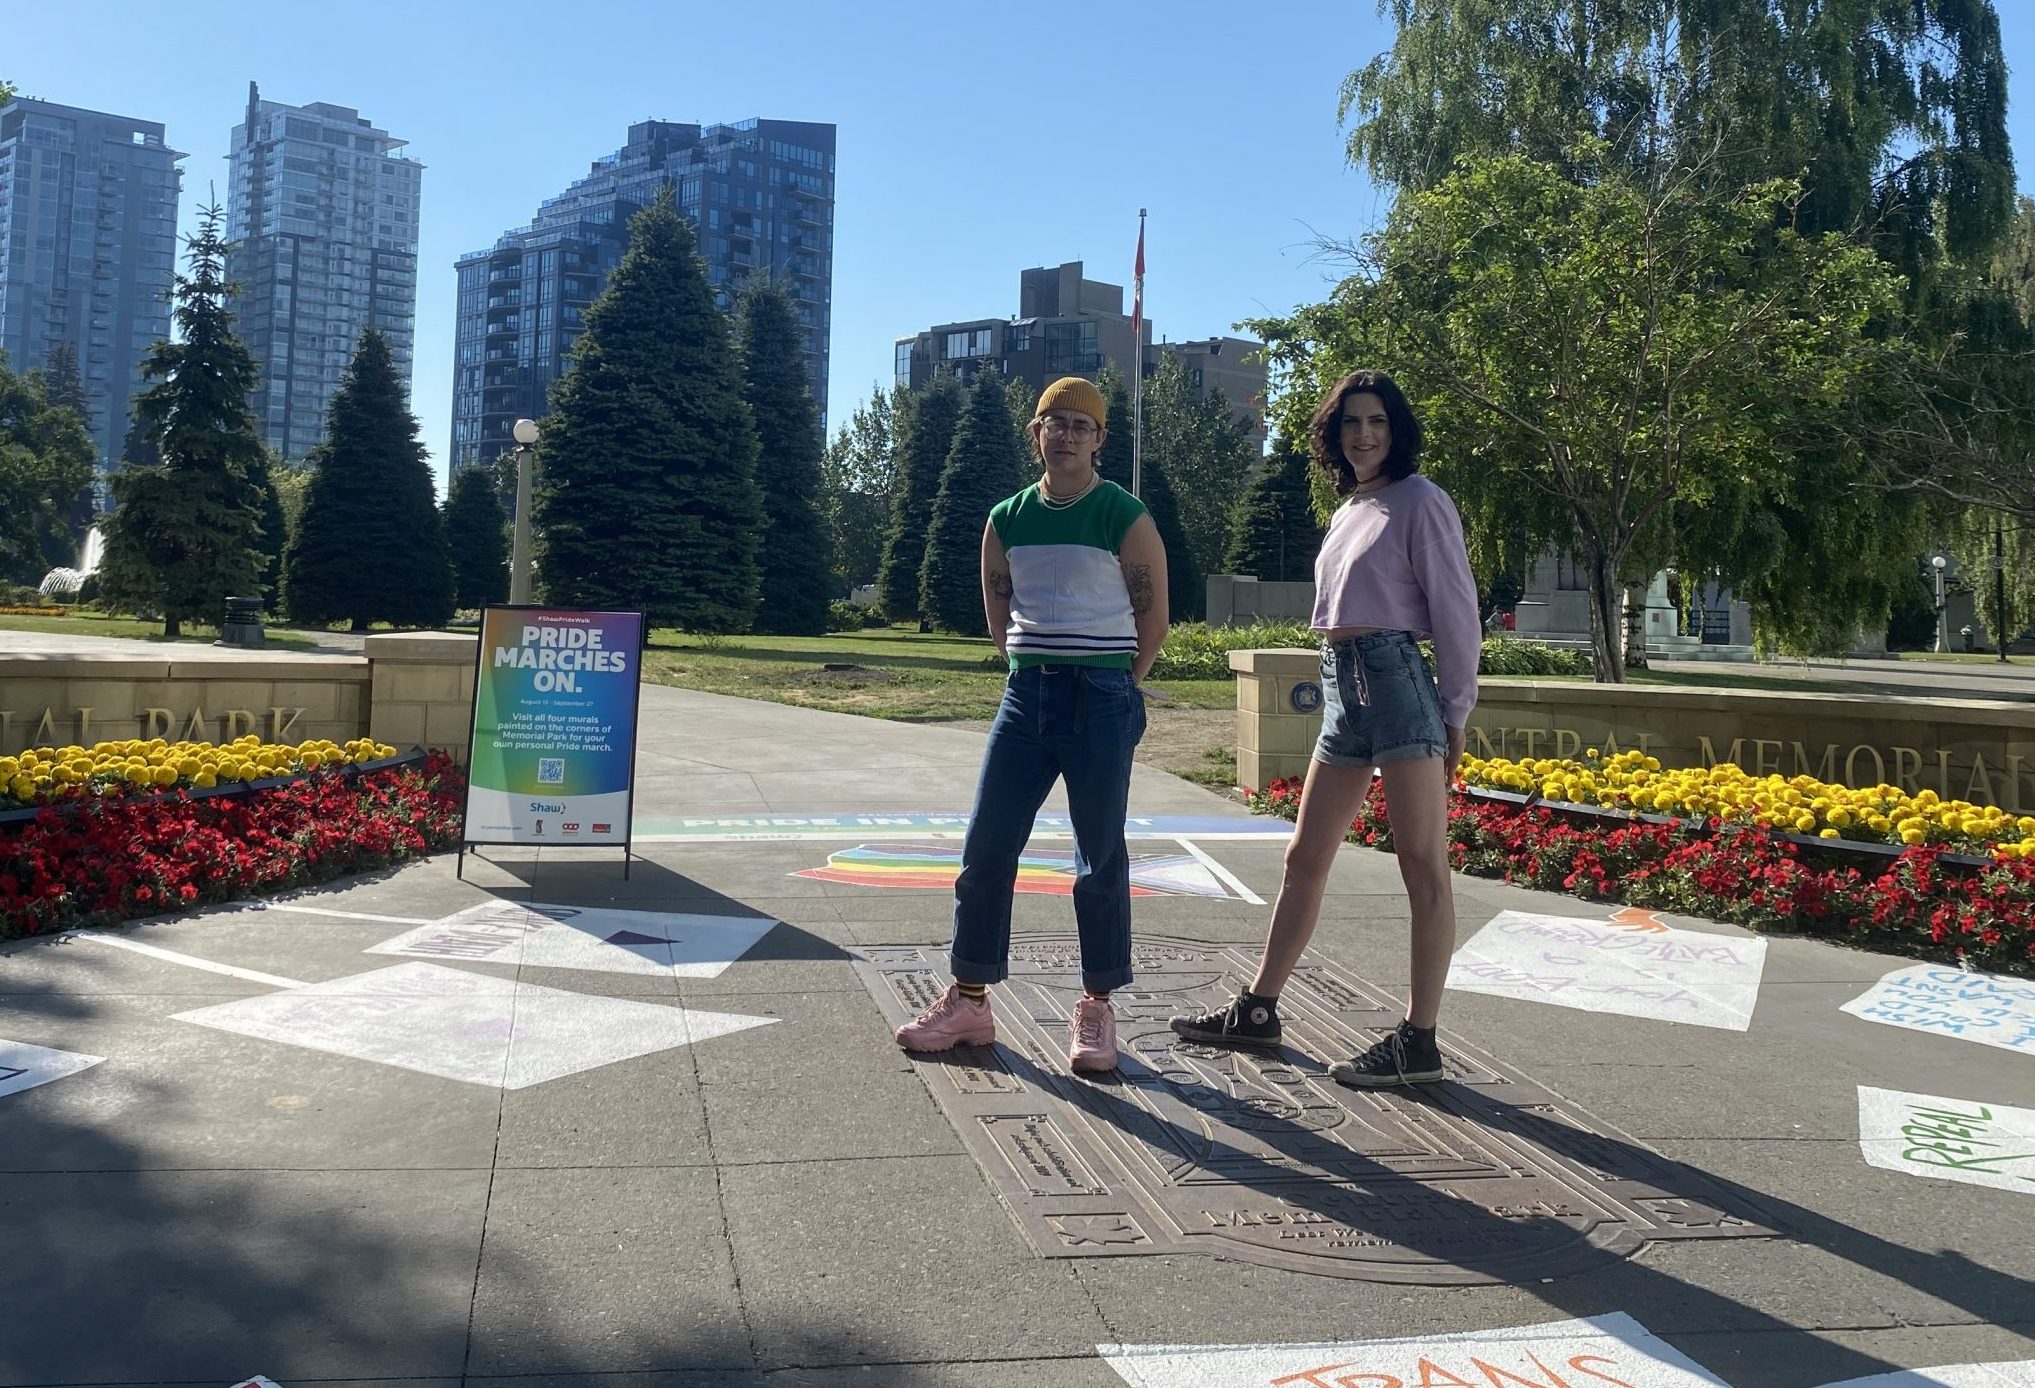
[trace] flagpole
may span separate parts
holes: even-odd
[[[1144,268],[1144,241],[1146,209],[1141,208],[1138,215],[1140,223],[1137,254],[1134,270],[1134,294],[1133,412],[1131,450],[1131,493],[1141,497],[1142,427],[1142,392],[1144,329],[1142,307]]]

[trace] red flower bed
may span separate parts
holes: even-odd
[[[287,889],[390,865],[459,843],[465,775],[441,752],[418,762],[354,774],[326,770],[245,794],[192,796],[180,790],[157,795],[99,799],[48,808],[33,818],[0,825],[0,939],[122,920]]]
[[[1953,957],[2001,973],[2035,974],[2035,860],[2003,858],[1971,866],[1948,862],[1942,846],[1917,846],[1866,870],[1813,848],[1758,829],[1724,824],[1652,823],[1569,816],[1543,805],[1528,808],[1457,793],[1451,797],[1449,824],[1451,862],[1457,870],[1541,889],[1742,924],[1755,929],[1840,937],[1875,948],[1923,957]],[[1351,827],[1350,841],[1391,851],[1391,833],[1381,785],[1375,785]],[[1296,818],[1302,781],[1284,778],[1249,796],[1254,810]]]

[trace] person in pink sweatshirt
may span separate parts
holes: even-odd
[[[1447,493],[1417,472],[1423,433],[1402,391],[1383,371],[1351,373],[1326,393],[1311,422],[1312,456],[1342,498],[1317,557],[1313,629],[1321,635],[1322,730],[1311,759],[1260,968],[1249,989],[1208,1014],[1173,1018],[1173,1031],[1194,1042],[1277,1050],[1282,1040],[1277,997],[1316,928],[1329,869],[1376,773],[1382,773],[1397,858],[1411,914],[1411,988],[1407,1018],[1364,1053],[1331,1066],[1331,1077],[1349,1086],[1382,1087],[1441,1080],[1444,1072],[1435,1029],[1456,932],[1446,833],[1448,794],[1464,749],[1467,719],[1476,701],[1481,635],[1478,600],[1458,513]],[[1433,669],[1416,642],[1433,639]]]

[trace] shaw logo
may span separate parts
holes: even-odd
[[[552,803],[534,800],[528,803],[530,811],[534,813],[547,814],[562,814],[566,807],[561,803]]]
[[[581,826],[576,822],[563,822],[561,825],[561,832],[565,834],[577,834]]]
[[[610,824],[599,822],[594,822],[591,826],[591,832],[598,834],[610,833],[611,828]]]

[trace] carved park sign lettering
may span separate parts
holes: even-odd
[[[129,738],[229,742],[251,732],[270,742],[292,742],[302,735],[297,726],[307,710],[303,707],[277,706],[256,710],[241,708],[219,710],[211,715],[195,704],[187,712],[165,707],[147,707],[130,717],[99,718],[92,707],[80,706],[66,711],[47,706],[39,711],[0,709],[0,754],[16,752],[29,747],[79,745]]]
[[[2007,753],[2003,737],[2000,751],[1989,758],[1984,748],[1968,752],[1887,744],[1829,742],[1811,745],[1797,740],[1734,737],[1723,746],[1706,734],[1698,737],[1693,757],[1659,745],[1662,738],[1651,732],[1635,732],[1622,743],[1615,729],[1595,742],[1575,728],[1503,727],[1494,718],[1473,716],[1468,751],[1478,757],[1523,759],[1579,757],[1592,746],[1608,757],[1626,749],[1660,756],[1665,764],[1737,765],[1753,775],[1806,775],[1827,783],[1861,787],[1890,784],[1914,794],[1929,788],[1942,797],[1995,805],[2017,814],[2035,809],[2035,755]]]

